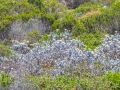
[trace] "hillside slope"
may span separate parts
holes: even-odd
[[[48,34],[55,31],[56,29],[59,29],[60,32],[64,31],[64,29],[67,29],[70,30],[70,32],[72,32],[73,36],[76,38],[79,37],[82,40],[81,35],[83,37],[86,36],[87,34],[93,34],[93,37],[95,33],[99,31],[99,35],[100,33],[103,33],[103,34],[114,34],[115,31],[117,31],[120,32],[120,3],[119,0],[100,0],[100,1],[88,0],[87,2],[83,2],[83,0],[82,1],[78,1],[78,3],[84,3],[84,4],[79,4],[80,6],[75,6],[75,7],[78,7],[74,9],[69,8],[69,6],[67,7],[66,4],[63,3],[62,2],[66,2],[67,3],[68,1],[67,0],[16,0],[15,2],[14,0],[6,0],[5,2],[4,0],[0,0],[0,39],[4,40],[6,38],[6,39],[22,41],[27,39],[27,33],[33,31],[33,30],[38,30],[41,35]],[[76,0],[72,0],[68,2],[71,2],[72,4],[76,5],[77,2],[76,2]],[[73,5],[70,4],[70,7],[72,7]],[[72,3],[72,2],[76,2],[76,3]],[[83,40],[83,41],[86,41],[86,40]]]

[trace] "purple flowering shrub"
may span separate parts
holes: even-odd
[[[65,30],[65,32],[60,34],[59,36],[57,32],[55,34],[51,33],[48,40],[44,41],[41,43],[35,43],[31,46],[33,46],[33,48],[28,47],[28,44],[20,43],[18,42],[13,44],[11,48],[13,51],[14,49],[14,53],[11,57],[11,61],[6,61],[6,63],[3,63],[5,61],[3,57],[2,63],[2,65],[5,68],[1,67],[1,71],[5,71],[5,72],[13,75],[16,77],[16,81],[17,83],[15,84],[16,88],[20,85],[22,85],[22,81],[21,80],[25,77],[25,73],[27,73],[31,75],[42,75],[42,77],[46,77],[48,76],[52,78],[55,76],[64,75],[72,76],[76,75],[78,77],[83,77],[85,76],[90,77],[95,76],[99,76],[103,75],[109,71],[115,72],[119,72],[120,70],[120,35],[117,33],[114,35],[107,37],[106,38],[100,46],[95,49],[95,51],[86,50],[86,46],[80,41],[72,38],[72,34],[69,33],[69,31]],[[11,62],[11,65],[7,66],[8,65],[7,62]]]

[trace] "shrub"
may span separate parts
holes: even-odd
[[[66,29],[70,30],[74,30],[75,26],[77,22],[76,18],[75,18],[71,15],[67,15],[61,20],[59,28],[62,30]]]
[[[6,46],[5,46],[2,44],[0,44],[0,56],[6,57],[10,57],[11,54],[12,56],[12,51]]]
[[[72,32],[72,34],[76,37],[83,33],[85,33],[87,30],[86,26],[84,26],[86,25],[80,22],[78,22],[77,24],[76,22],[76,27],[75,28]]]
[[[49,77],[43,78],[40,76],[27,76],[26,80],[25,78],[25,83],[26,81],[28,85],[25,86],[31,86],[26,88],[36,89],[35,88],[39,89],[54,90],[55,89],[56,90],[60,90],[58,89],[63,90],[69,90],[73,89],[73,90],[77,87],[79,80],[80,79],[76,78],[69,77],[66,75],[62,76],[58,76],[53,79],[52,79]]]
[[[105,37],[103,33],[99,33],[101,32],[97,30],[94,34],[90,33],[84,33],[78,36],[77,38],[83,42],[87,47],[87,49],[92,49],[93,50],[101,44],[104,38]]]
[[[103,5],[98,4],[94,4],[90,2],[88,2],[86,3],[79,6],[81,7],[76,8],[74,11],[74,12],[79,18],[79,14],[83,14],[83,15],[88,12],[95,10],[97,10],[101,8],[102,8]]]
[[[116,86],[118,87],[114,87],[118,89],[115,90],[120,90],[120,72],[114,72],[116,73],[108,72],[109,73],[105,75],[105,79],[111,82],[112,83],[111,86],[114,84],[118,85]]]
[[[119,90],[118,85],[120,85],[119,82],[118,82],[115,81],[114,83],[110,81],[114,81],[114,79],[109,81],[109,78],[108,80],[103,78],[105,77],[103,76],[94,76],[90,78],[88,77],[79,78],[75,76],[71,76],[73,77],[65,75],[61,76],[57,76],[51,79],[50,77],[34,76],[27,75],[26,78],[25,80],[24,78],[25,87],[31,89],[36,89],[34,88],[39,89],[52,90],[56,89],[54,90]],[[116,79],[117,81],[119,81],[119,80],[118,76]],[[111,74],[110,77],[113,77]]]
[[[43,36],[42,37],[39,41],[39,43],[43,43],[41,42],[46,41],[50,39],[50,36],[47,34],[46,34]]]
[[[8,89],[11,84],[13,84],[14,80],[15,79],[10,76],[10,75],[3,72],[3,73],[0,74],[0,89]]]
[[[42,9],[44,5],[43,4],[43,0],[28,0],[29,3],[34,4],[41,10]]]
[[[33,43],[37,42],[41,37],[41,36],[38,30],[34,30],[30,32],[28,32],[27,37],[30,42]]]
[[[52,27],[55,31],[55,29],[59,28],[60,20],[55,20],[53,24],[52,23]]]
[[[111,82],[106,80],[105,81],[103,77],[95,77],[89,78],[85,77],[85,78],[80,79],[80,85],[82,90],[116,90],[116,86],[114,83],[111,87]],[[115,88],[114,89],[114,87],[115,87]]]

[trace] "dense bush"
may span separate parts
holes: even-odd
[[[8,90],[11,84],[13,84],[14,80],[14,78],[10,76],[10,75],[3,72],[3,73],[0,74],[0,89],[5,90],[3,89]]]
[[[101,32],[97,31],[93,34],[94,33],[84,33],[78,36],[78,39],[82,41],[87,47],[87,49],[92,49],[93,50],[101,44],[105,36],[104,33],[99,33]]]
[[[117,72],[113,73],[109,72],[107,73],[109,74],[105,75],[105,79],[111,82],[111,86],[114,84],[116,84],[116,87],[113,87],[117,89],[115,90],[119,90],[120,88],[120,72]]]
[[[63,90],[119,90],[120,87],[119,84],[120,86],[119,82],[120,78],[119,80],[120,74],[118,73],[110,73],[112,74],[108,74],[104,76],[96,77],[95,76],[90,78],[88,77],[81,78],[77,78],[76,76],[71,77],[71,76],[64,75],[62,76],[58,76],[53,78],[47,77],[45,78],[41,76],[30,76],[28,74],[24,82],[25,88],[34,89],[40,89],[53,90],[55,89],[60,90],[58,89]],[[108,79],[105,79],[106,78]]]
[[[31,44],[32,43],[38,42],[38,41],[41,37],[41,36],[38,30],[34,30],[30,32],[28,32],[27,37]]]
[[[90,1],[73,10],[69,9],[69,10],[63,5],[56,0],[14,0],[16,1],[10,0],[0,0],[0,30],[8,30],[13,21],[22,18],[23,22],[27,21],[31,18],[38,18],[42,20],[46,24],[45,22],[49,22],[53,29],[53,31],[56,29],[61,29],[55,32],[49,34],[51,35],[46,34],[42,37],[36,29],[32,31],[27,34],[30,43],[21,43],[16,41],[11,47],[12,50],[14,50],[14,53],[7,47],[0,43],[0,71],[4,71],[9,68],[10,74],[16,75],[16,82],[12,89],[14,90],[16,87],[24,90],[29,89],[42,90],[40,89],[51,90],[110,90],[120,90],[120,74],[118,73],[120,70],[120,47],[119,49],[120,43],[120,35],[117,33],[114,35],[109,36],[102,42],[105,34],[108,33],[113,34],[117,29],[119,32],[120,16],[120,2],[117,0],[88,0]],[[2,73],[0,77],[0,89],[4,87],[9,87],[13,81],[8,74]],[[10,56],[12,57],[10,63],[11,64],[7,64]],[[69,31],[62,32],[66,27]],[[109,70],[116,73],[110,73],[106,74]],[[25,78],[24,72],[29,73]],[[11,43],[7,39],[5,42]],[[91,48],[93,50],[87,50]],[[31,46],[32,48],[28,47]]]
[[[42,42],[49,41],[50,40],[50,36],[47,34],[46,34],[43,36],[42,37],[39,41],[39,43],[44,43]]]
[[[88,12],[95,10],[97,10],[101,8],[102,8],[103,5],[99,4],[94,4],[90,2],[88,2],[80,6],[74,10],[74,15],[77,17],[79,17],[83,15]]]
[[[1,18],[0,26],[1,24],[0,30],[6,30],[6,28],[10,26],[13,21],[17,19],[21,19],[25,21],[27,21],[31,18],[33,18],[37,17],[43,20],[45,20],[49,21],[52,26],[54,30],[58,28],[62,30],[66,28],[72,30],[73,30],[73,34],[74,36],[78,36],[82,33],[87,33],[85,32],[91,33],[95,33],[96,30],[100,30],[101,32],[114,33],[114,28],[116,28],[119,23],[119,4],[118,0],[106,1],[96,1],[90,0],[90,2],[88,2],[82,5],[74,10],[67,10],[67,8],[63,5],[60,3],[58,3],[58,0],[44,0],[46,1],[40,0],[32,0],[16,1],[8,0],[4,2],[1,0],[1,4],[0,12],[1,10],[1,15],[0,20]],[[104,6],[104,5],[109,5],[105,7]],[[11,8],[11,10],[8,9]]]
[[[71,30],[73,30],[74,29],[77,22],[77,21],[73,16],[68,14],[69,15],[67,15],[61,20],[59,28],[62,30],[66,29]]]

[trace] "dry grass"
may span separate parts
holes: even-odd
[[[81,19],[85,19],[91,17],[91,16],[100,15],[101,13],[102,12],[98,10],[96,11],[87,12],[84,16],[83,14],[81,17],[80,16],[78,20],[80,21]]]

